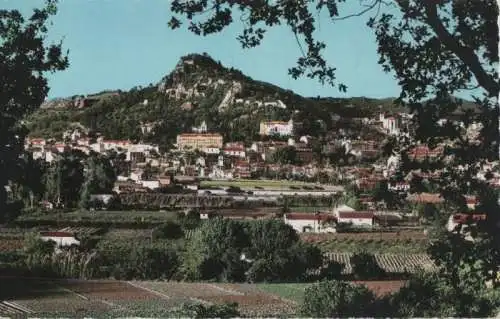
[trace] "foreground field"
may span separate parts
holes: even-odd
[[[143,281],[126,282],[122,281],[97,281],[0,278],[0,316],[92,317],[96,318],[121,317],[168,317],[171,310],[185,303],[214,303],[237,302],[242,315],[256,317],[294,315],[303,296],[305,288],[310,284],[228,284],[161,282]],[[387,282],[358,282],[380,294],[394,292],[405,283],[401,281],[391,281]]]

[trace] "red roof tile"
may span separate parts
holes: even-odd
[[[329,214],[319,213],[321,214],[310,213],[306,213],[294,212],[296,213],[291,213],[285,214],[286,219],[295,220],[324,220],[322,221],[329,220],[336,220],[335,216]]]

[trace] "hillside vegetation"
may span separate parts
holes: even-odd
[[[38,111],[25,120],[32,136],[61,138],[64,131],[83,126],[91,133],[99,133],[110,139],[121,139],[142,140],[158,144],[163,148],[168,148],[174,141],[177,134],[190,131],[192,127],[206,121],[210,131],[222,132],[226,141],[242,141],[249,142],[258,136],[260,120],[292,120],[303,123],[296,133],[320,136],[337,125],[332,121],[332,115],[337,114],[343,117],[361,117],[373,115],[382,111],[403,111],[402,107],[394,105],[394,99],[372,99],[363,97],[346,99],[326,98],[307,98],[268,83],[254,80],[232,68],[227,68],[207,55],[191,54],[181,58],[175,69],[157,84],[144,87],[137,87],[125,92],[120,91],[114,92],[105,91],[85,97],[75,96],[46,102]],[[76,102],[86,99],[81,105]]]

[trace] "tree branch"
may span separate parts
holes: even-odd
[[[448,31],[441,22],[438,16],[436,1],[424,1],[427,22],[436,34],[439,40],[450,50],[459,57],[474,75],[479,85],[488,92],[490,97],[496,97],[499,95],[500,89],[498,82],[487,73],[482,66],[476,54],[471,48],[461,45]]]
[[[382,0],[376,0],[370,5],[365,5],[366,8],[363,10],[359,12],[354,14],[350,14],[342,17],[331,19],[334,21],[338,21],[348,19],[354,17],[362,16],[362,15],[371,10],[378,4],[380,5],[380,2],[382,2]]]

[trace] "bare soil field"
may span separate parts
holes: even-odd
[[[238,303],[240,311],[244,316],[259,317],[279,316],[287,314],[292,315],[297,311],[298,301],[286,294],[281,294],[280,290],[285,291],[288,285],[299,286],[298,292],[302,291],[310,284],[276,284],[272,292],[261,285],[245,284],[182,283],[174,282],[134,281],[129,282],[100,280],[63,280],[12,278],[2,277],[0,288],[0,316],[89,317],[166,317],[168,311],[187,302],[219,303],[234,302]],[[390,282],[360,282],[378,294],[383,294],[393,292],[400,288],[405,282],[388,281]]]

